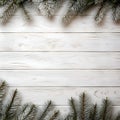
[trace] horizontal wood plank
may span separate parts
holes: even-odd
[[[101,103],[102,99],[107,97],[114,102],[113,103],[115,110],[115,114],[119,110],[120,112],[120,69],[120,51],[120,39],[119,41],[120,33],[120,29],[119,25],[113,23],[112,18],[109,14],[101,27],[95,23],[94,18],[95,14],[92,11],[90,15],[77,16],[70,25],[66,27],[61,24],[61,19],[65,10],[61,10],[60,13],[56,14],[53,20],[49,20],[44,16],[40,16],[33,12],[28,14],[33,15],[33,22],[28,24],[24,19],[19,12],[11,19],[9,23],[5,26],[0,25],[0,80],[6,80],[11,87],[11,89],[17,88],[23,96],[23,102],[32,102],[41,105],[46,101],[50,99],[53,100],[62,113],[68,112],[68,99],[72,96],[78,99],[79,93],[85,92],[89,95],[94,103],[96,102]]]
[[[103,52],[96,53],[96,52],[91,53],[91,52],[53,52],[13,52],[1,52],[0,55],[0,69],[5,69],[3,70],[12,69],[29,69],[27,70],[36,69],[120,69],[120,52],[107,53]]]
[[[22,52],[29,51],[63,51],[61,52],[68,51],[120,51],[120,43],[119,36],[120,38],[120,33],[81,33],[44,33],[46,34],[40,33],[4,33],[6,34],[1,33],[0,36],[0,51],[22,51]]]
[[[113,23],[111,16],[107,16],[104,25],[100,25],[100,26],[95,23],[94,18],[93,16],[89,16],[85,17],[78,16],[69,26],[64,26],[61,22],[61,16],[55,16],[55,18],[54,20],[50,20],[42,16],[36,16],[32,17],[35,19],[30,23],[26,22],[25,21],[21,16],[14,16],[7,25],[0,25],[0,32],[4,33],[5,32],[26,32],[26,33],[30,32],[34,33],[37,32],[41,32],[43,33],[48,32],[52,33],[53,32],[57,33],[55,32],[96,32],[120,32],[120,28],[118,24]]]
[[[72,97],[77,98],[75,99],[79,98],[80,93],[85,92],[90,96],[93,103],[101,103],[101,100],[107,97],[113,102],[113,105],[119,106],[120,104],[120,87],[18,87],[17,86],[18,92],[19,90],[23,97],[23,102],[32,102],[36,104],[43,105],[44,105],[44,102],[48,100],[53,100],[56,105],[68,105],[68,99],[70,99]],[[11,87],[13,89],[17,87]]]
[[[6,80],[10,86],[22,86],[26,87],[33,86],[53,86],[88,86],[120,86],[120,70],[34,70],[28,70],[30,71],[24,70],[0,70],[0,79],[2,80]]]

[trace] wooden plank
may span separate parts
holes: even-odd
[[[22,86],[26,87],[33,86],[53,86],[120,86],[120,70],[34,70],[36,71],[32,70],[28,71],[24,70],[5,70],[0,70],[0,79],[2,80],[6,80],[10,86]]]
[[[39,51],[120,51],[120,43],[119,36],[120,38],[120,33],[81,33],[70,33],[72,34],[66,33],[44,33],[46,34],[40,33],[20,33],[22,34],[16,33],[6,33],[4,34],[0,34],[0,51]]]
[[[105,24],[100,26],[95,23],[94,18],[93,16],[84,17],[78,16],[70,25],[66,27],[67,26],[62,25],[61,20],[61,16],[55,16],[55,18],[54,20],[50,20],[42,16],[34,16],[34,18],[33,22],[29,23],[25,22],[25,20],[20,16],[14,16],[6,26],[2,25],[0,25],[0,32],[21,32],[26,32],[26,33],[30,32],[34,33],[35,32],[41,32],[43,33],[48,32],[52,33],[53,32],[96,32],[120,32],[120,28],[118,24],[114,24],[112,19],[111,16],[107,16],[106,19]]]
[[[0,69],[8,70],[9,69],[47,69],[120,69],[120,53],[118,52],[80,52],[13,52],[1,52],[0,55]]]
[[[18,92],[19,90],[23,97],[23,102],[32,102],[36,104],[43,105],[44,105],[44,102],[48,100],[53,100],[56,105],[68,105],[68,99],[70,99],[72,97],[77,98],[75,99],[79,98],[80,93],[86,92],[91,98],[91,99],[93,102],[94,103],[101,103],[101,100],[104,98],[108,97],[113,103],[113,105],[119,106],[120,104],[120,87],[18,87],[17,86]],[[12,87],[12,89],[15,88],[17,87]]]

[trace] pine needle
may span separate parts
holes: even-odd
[[[18,120],[34,120],[36,117],[37,111],[37,107],[35,105],[31,104],[26,104],[22,106],[21,111],[18,117]]]
[[[52,108],[52,102],[50,100],[47,104],[46,106],[45,104],[45,107],[39,119],[40,120],[44,120],[44,119],[50,111]]]
[[[96,17],[95,15],[95,21],[98,23],[96,24],[102,23],[103,20],[109,8],[110,7],[108,2],[103,2],[101,5],[101,6],[98,12],[97,13]]]
[[[66,25],[68,25],[70,22],[71,24],[71,22],[75,17],[76,16],[78,15],[80,7],[79,4],[79,0],[70,0],[68,7],[68,9],[66,13],[62,19],[63,23]]]
[[[97,104],[95,104],[95,106],[94,104],[90,110],[90,114],[89,119],[92,120],[99,120],[98,111]]]
[[[113,7],[113,17],[114,21],[118,23],[119,21],[120,23],[120,4],[116,5]]]
[[[112,115],[113,117],[112,112],[112,107],[111,103],[108,99],[104,99],[106,100],[103,100],[102,107],[100,113],[100,120],[112,120]]]
[[[5,111],[3,120],[12,120],[15,116],[16,118],[18,108],[20,107],[20,98],[18,94],[17,90],[15,90],[11,98],[11,99],[6,107],[6,110]]]
[[[71,23],[71,22],[75,17],[76,16],[83,13],[85,10],[94,4],[94,0],[70,0],[68,10],[64,17],[63,16],[63,20],[62,20],[64,24],[67,24]]]
[[[20,4],[20,5],[22,9],[26,20],[30,22],[31,21],[31,17],[25,7],[23,3]]]
[[[30,16],[29,16],[27,11],[25,7],[28,3],[32,3],[30,4],[29,4],[32,9],[32,5],[35,5],[37,10],[38,10],[42,13],[41,14],[46,16],[50,18],[53,18],[51,17],[55,16],[56,12],[62,7],[62,3],[64,3],[64,1],[67,1],[68,5],[68,8],[62,19],[63,24],[65,25],[69,25],[75,17],[86,12],[87,10],[93,6],[97,6],[96,5],[100,6],[100,9],[98,11],[96,17],[95,15],[95,19],[97,23],[101,23],[103,20],[108,10],[113,8],[113,17],[115,22],[119,22],[120,20],[120,0],[0,0],[0,6],[5,8],[5,12],[4,10],[2,18],[2,24],[6,24],[9,20],[15,13],[17,10],[21,5],[22,3],[22,8],[26,17],[26,18],[29,22],[30,18]]]
[[[67,116],[64,120],[74,120],[73,117],[74,116],[68,115]]]
[[[88,98],[84,92],[80,97],[80,106],[78,109],[77,104],[78,106],[77,101],[75,101],[72,97],[70,100],[70,109],[71,111],[66,114],[68,115],[63,118],[65,119],[60,119],[64,117],[63,116],[59,119],[58,114],[59,116],[59,111],[53,110],[53,106],[51,101],[50,101],[44,106],[40,112],[40,117],[36,117],[38,116],[38,107],[35,106],[37,105],[31,104],[27,104],[29,103],[22,105],[21,102],[20,97],[16,89],[15,91],[14,91],[10,99],[6,99],[8,97],[5,97],[7,93],[6,89],[7,86],[5,82],[2,82],[0,86],[0,100],[1,108],[0,115],[0,120],[120,120],[120,114],[114,116],[113,114],[114,112],[112,111],[113,109],[111,102],[107,99],[103,100],[102,104],[100,109],[97,109],[100,107],[96,104],[91,106],[91,104]],[[5,105],[5,102],[8,103]],[[4,99],[5,101],[4,103]]]
[[[63,1],[64,0],[42,0],[39,5],[38,9],[40,10],[41,14],[47,16],[47,17],[51,17],[55,15],[55,14],[61,6],[61,5]]]
[[[9,1],[7,0],[0,0],[0,6],[6,5],[5,4]]]
[[[9,20],[15,13],[19,6],[19,4],[16,4],[14,1],[15,0],[10,1],[8,5],[7,6],[7,7],[3,13],[2,18],[2,24],[6,24]]]
[[[89,108],[88,99],[85,93],[83,93],[80,97],[80,120],[88,120],[89,116]]]
[[[2,118],[3,112],[3,106],[4,102],[3,104],[7,91],[7,87],[8,87],[6,83],[7,82],[2,82],[0,86],[0,120]]]
[[[2,107],[3,101],[7,91],[7,86],[6,82],[2,82],[2,84],[0,86],[0,109]]]
[[[48,120],[54,120],[58,117],[59,113],[59,111],[55,111],[51,118]]]
[[[77,110],[75,104],[75,100],[72,98],[71,97],[70,104],[72,113],[73,119],[73,120],[77,120]]]

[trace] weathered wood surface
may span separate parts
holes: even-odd
[[[120,51],[120,33],[43,33],[4,33],[0,33],[0,51],[7,51],[11,52],[20,51],[24,52],[27,51],[35,52],[40,51],[63,51],[61,52],[70,51],[76,52],[79,51],[109,51],[107,52],[114,51]]]
[[[109,69],[120,69],[120,52],[98,52],[100,53],[96,52],[12,52],[1,52],[0,55],[0,69],[28,69],[26,70],[35,69],[67,69],[65,70],[72,69]]]
[[[24,97],[23,96],[23,101],[25,102],[30,101],[28,102],[33,102],[40,105],[44,105],[44,102],[52,99],[56,105],[62,105],[60,106],[68,105],[68,100],[72,97],[77,98],[75,99],[79,98],[80,93],[85,92],[89,95],[93,103],[97,103],[96,102],[99,104],[102,100],[103,99],[107,97],[114,103],[112,104],[116,106],[120,105],[120,87],[17,87],[18,89]],[[15,88],[14,86],[13,88]]]
[[[13,88],[18,88],[23,97],[25,102],[35,102],[36,104],[43,105],[43,103],[51,98],[62,111],[68,110],[68,98],[73,97],[77,98],[81,92],[87,92],[91,97],[93,101],[100,103],[102,98],[109,97],[113,102],[114,107],[116,111],[120,110],[120,45],[120,27],[118,24],[114,24],[110,15],[107,16],[104,24],[100,26],[94,22],[94,17],[95,13],[93,12],[84,16],[78,16],[70,25],[66,27],[62,25],[61,20],[63,13],[61,12],[55,15],[55,17],[52,21],[43,16],[32,13],[33,17],[33,22],[29,24],[24,21],[24,19],[19,12],[11,19],[9,23],[5,26],[0,25],[0,79],[8,81],[9,85]]]
[[[7,80],[10,85],[10,86],[14,86],[21,87],[19,86],[27,87],[32,86],[30,87],[41,86],[76,86],[80,87],[89,86],[87,87],[94,86],[120,86],[120,70],[0,70],[0,79],[3,80]]]

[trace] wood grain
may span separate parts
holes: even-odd
[[[120,87],[17,87],[18,91],[23,95],[23,102],[32,102],[40,105],[44,105],[44,102],[48,100],[53,100],[56,105],[62,106],[64,105],[68,105],[68,98],[69,100],[72,96],[73,97],[77,99],[82,92],[85,92],[90,96],[93,103],[101,103],[101,100],[107,97],[113,102],[113,105],[119,106],[120,104]],[[16,87],[12,87],[13,89]]]
[[[120,86],[120,70],[0,70],[0,79],[3,80],[7,80],[10,86],[20,87],[21,86],[27,87],[44,86],[64,86],[89,86],[87,87],[94,86]]]
[[[120,51],[120,43],[119,36],[120,38],[120,33],[93,33],[95,34],[89,33],[50,33],[11,33],[4,33],[6,34],[1,33],[0,36],[0,51],[10,51],[8,52],[21,51],[23,52],[28,51],[35,51],[33,52],[42,51],[63,51],[61,52],[70,51],[92,51]]]
[[[120,69],[120,53],[118,52],[109,52],[111,53],[105,52],[83,52],[45,52],[13,52],[15,53],[7,52],[1,52],[0,55],[0,69],[29,69],[27,70],[34,69]]]
[[[62,112],[68,111],[68,99],[72,96],[77,98],[81,92],[86,92],[90,95],[93,102],[101,103],[101,99],[107,97],[113,101],[113,104],[116,111],[120,110],[120,38],[120,28],[118,24],[113,23],[112,18],[109,13],[102,25],[97,25],[94,20],[95,12],[91,12],[88,14],[81,16],[77,16],[69,26],[63,26],[61,19],[66,8],[61,10],[56,14],[53,20],[49,20],[44,16],[38,15],[33,12],[28,13],[33,16],[33,22],[27,23],[22,16],[21,12],[16,13],[7,25],[5,26],[0,25],[0,79],[8,81],[11,89],[17,88],[20,92],[24,98],[24,102],[33,102],[37,104],[42,105],[49,99],[53,100]]]

